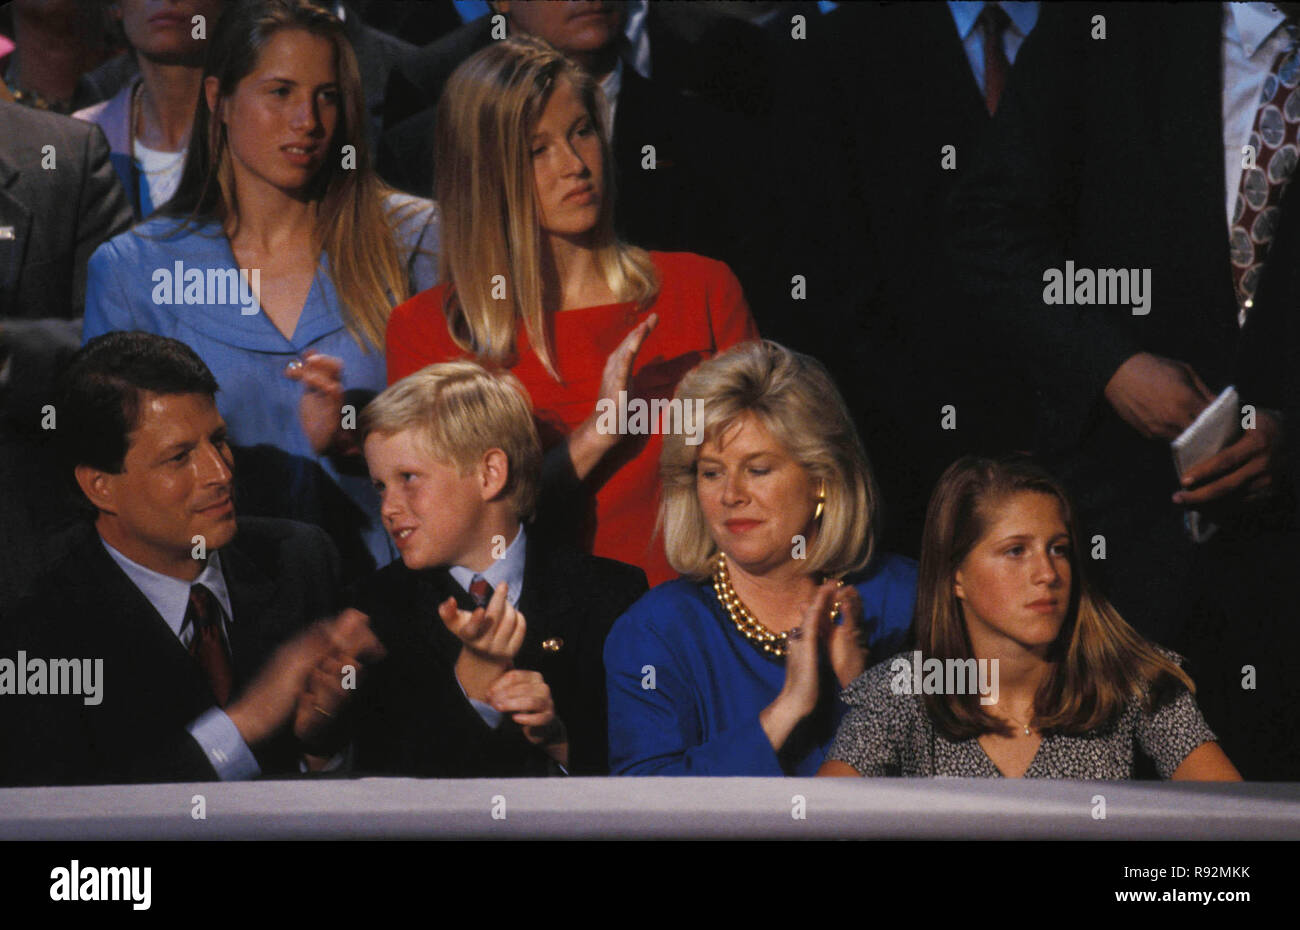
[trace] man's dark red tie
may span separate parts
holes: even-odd
[[[189,602],[183,625],[192,625],[194,633],[189,646],[190,654],[196,657],[216,698],[218,706],[225,708],[229,700],[233,682],[233,674],[231,662],[222,631],[221,609],[214,595],[203,584],[193,584],[190,591]]]
[[[1004,10],[996,3],[986,2],[979,18],[983,36],[985,91],[986,106],[990,115],[995,115],[1005,84],[1010,65],[1005,54],[1003,38],[1010,21]]]
[[[471,582],[468,590],[474,600],[477,607],[484,607],[490,599],[491,595],[491,589],[487,581],[480,576],[475,576]]]
[[[1300,144],[1300,28],[1288,21],[1284,23],[1287,39],[1264,82],[1249,143],[1255,155],[1254,165],[1243,170],[1235,203],[1230,234],[1230,254],[1234,282],[1238,298],[1238,324],[1243,327],[1251,311],[1260,276],[1279,222],[1282,198],[1295,172]]]

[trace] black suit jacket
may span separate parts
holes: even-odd
[[[382,105],[383,127],[385,132],[430,108],[436,108],[443,88],[453,72],[462,62],[491,42],[492,16],[485,16],[464,24],[425,46],[409,54],[390,71]]]
[[[436,613],[438,604],[453,596],[464,610],[473,609],[473,601],[444,568],[414,572],[398,560],[381,570],[349,600],[371,618],[372,628],[388,650],[386,658],[373,667],[358,694],[355,712],[355,767],[359,772],[429,777],[502,777],[547,774],[548,757],[531,745],[508,716],[495,731],[486,725],[463,694],[453,672],[461,646]],[[605,684],[602,656],[604,640],[612,624],[647,588],[644,573],[639,568],[565,549],[540,545],[528,537],[523,588],[518,607],[526,619],[526,636],[514,666],[540,672],[550,687],[558,713],[569,731],[571,773],[600,774],[608,771]],[[561,642],[558,652],[542,648],[548,639]]]
[[[344,11],[344,32],[352,46],[357,59],[368,114],[367,139],[372,152],[377,145],[382,124],[385,92],[390,74],[401,61],[418,50],[416,46],[400,38],[367,25],[351,6],[342,3]]]
[[[650,47],[652,76],[664,87],[705,101],[716,108],[759,121],[768,118],[774,79],[778,73],[773,67],[774,47],[765,31],[738,16],[713,12],[699,5],[651,1],[647,8],[645,27]],[[772,33],[779,44],[789,40],[789,20],[787,16],[784,31]]]
[[[1225,211],[1220,4],[1114,4],[1093,9],[1048,5],[1016,64],[1020,79],[1008,89],[997,120],[976,166],[954,193],[953,252],[964,281],[1000,337],[1022,353],[1042,394],[1047,446],[1123,464],[1132,485],[1155,483],[1172,494],[1175,480],[1166,443],[1146,441],[1118,419],[1102,395],[1105,385],[1125,359],[1143,350],[1189,363],[1213,392],[1235,382],[1245,403],[1276,407],[1282,383],[1284,331],[1300,296],[1293,271],[1300,256],[1300,194],[1291,184],[1282,205],[1283,220],[1269,255],[1253,311],[1244,330],[1237,327]],[[1150,313],[1135,316],[1128,306],[1044,306],[1044,273],[1071,258],[1078,268],[1151,269]],[[1091,18],[1098,10],[1106,15],[1107,39],[1091,39]]]
[[[0,101],[0,319],[79,318],[83,309],[87,261],[98,244],[129,227],[131,220],[130,206],[110,163],[108,146],[99,127],[77,120]],[[53,168],[42,168],[46,145],[53,146]]]
[[[1192,545],[1183,530],[1183,510],[1170,500],[1178,485],[1168,442],[1146,439],[1121,419],[1104,397],[1105,384],[1128,358],[1143,351],[1189,364],[1213,393],[1235,384],[1244,404],[1273,409],[1285,404],[1287,371],[1295,366],[1295,311],[1300,302],[1300,185],[1290,184],[1248,322],[1239,329],[1229,256],[1222,115],[1222,6],[1218,4],[1047,5],[1017,58],[1017,80],[1009,86],[973,170],[961,180],[953,196],[952,257],[969,296],[964,305],[987,325],[986,343],[1000,343],[1022,358],[1037,396],[1040,448],[1074,492],[1087,538],[1106,538],[1109,559],[1095,563],[1104,589],[1130,622],[1151,639],[1178,648],[1190,618],[1204,606],[1195,593],[1208,575],[1197,560],[1226,562],[1223,547],[1249,543],[1290,520],[1291,491],[1261,502],[1221,501],[1214,519],[1224,530],[1204,548]],[[1134,316],[1130,306],[1046,305],[1044,273],[1069,261],[1077,268],[1150,271],[1149,312]],[[1105,16],[1106,39],[1092,39],[1093,15]]]
[[[928,497],[942,469],[961,453],[1013,447],[1033,432],[1022,428],[1030,409],[1015,378],[999,378],[1006,367],[987,363],[987,345],[974,365],[968,348],[981,341],[980,318],[953,295],[942,247],[947,202],[959,178],[972,168],[990,118],[949,8],[941,3],[891,4],[844,4],[826,16],[808,17],[806,41],[787,40],[790,57],[779,98],[776,140],[781,147],[781,233],[786,241],[767,290],[782,296],[758,322],[765,336],[821,359],[835,378],[860,429],[889,509],[887,548],[917,554]],[[807,278],[807,299],[791,300],[790,279],[796,273]],[[958,430],[940,430],[942,406],[956,405]],[[943,147],[952,146],[956,168],[945,167]],[[1008,82],[1019,80],[1019,59]]]
[[[216,703],[201,670],[157,611],[110,557],[97,534],[89,531],[76,549],[46,575],[32,597],[0,627],[0,657],[15,658],[19,649],[34,658],[102,658],[101,703],[87,707],[82,696],[4,696],[0,715],[0,775],[6,784],[67,784],[214,780],[217,774],[185,727]],[[327,536],[319,528],[283,520],[241,518],[236,539],[219,553],[231,601],[230,647],[234,676],[233,699],[247,685],[274,649],[304,625],[331,613],[336,605],[339,559]],[[297,751],[289,736],[253,748],[265,774],[297,771]]]
[[[103,241],[127,229],[132,221],[130,206],[110,162],[108,145],[101,130],[93,124],[0,101],[0,372],[0,430],[39,431],[40,408],[47,400],[54,371],[79,345],[88,258]]]

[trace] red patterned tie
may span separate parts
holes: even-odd
[[[230,659],[221,629],[221,609],[214,595],[203,584],[194,584],[190,589],[189,604],[182,626],[191,625],[195,631],[189,646],[190,654],[196,657],[216,698],[218,706],[225,707],[229,699],[233,681],[233,674]]]
[[[1005,31],[1009,24],[1009,17],[997,3],[986,3],[980,15],[979,20],[983,36],[985,93],[986,106],[990,115],[995,115],[1010,66],[1005,54],[1003,38]]]
[[[1238,323],[1244,325],[1253,304],[1259,278],[1280,218],[1280,203],[1297,161],[1297,134],[1300,127],[1300,74],[1300,28],[1289,21],[1284,26],[1290,38],[1288,45],[1278,56],[1264,84],[1249,144],[1254,152],[1255,166],[1244,169],[1234,209],[1230,240],[1230,255],[1235,288],[1239,306]]]
[[[475,576],[471,582],[468,590],[474,600],[477,607],[485,607],[491,596],[491,589],[486,580],[480,576]]]

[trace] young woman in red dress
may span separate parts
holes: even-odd
[[[467,60],[452,76],[438,108],[435,189],[442,220],[439,284],[394,309],[386,336],[389,383],[430,364],[466,356],[510,370],[529,389],[551,468],[572,472],[587,488],[580,541],[590,552],[644,567],[651,585],[676,577],[654,532],[659,490],[657,467],[663,426],[691,432],[689,416],[665,423],[635,414],[656,399],[668,401],[685,372],[730,346],[759,336],[738,282],[724,263],[693,254],[648,252],[618,241],[613,228],[613,199],[606,102],[591,77],[576,64],[539,40],[521,38],[498,42]]]

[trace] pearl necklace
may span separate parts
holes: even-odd
[[[786,655],[788,646],[788,632],[775,633],[757,620],[739,598],[730,582],[725,556],[719,551],[712,575],[714,590],[732,622],[743,636],[770,657],[782,658]]]
[[[788,652],[789,632],[775,633],[759,621],[742,602],[731,584],[724,553],[718,552],[712,575],[713,589],[732,622],[743,636],[770,657],[783,658]],[[832,620],[838,612],[838,606],[833,605],[830,614]]]

